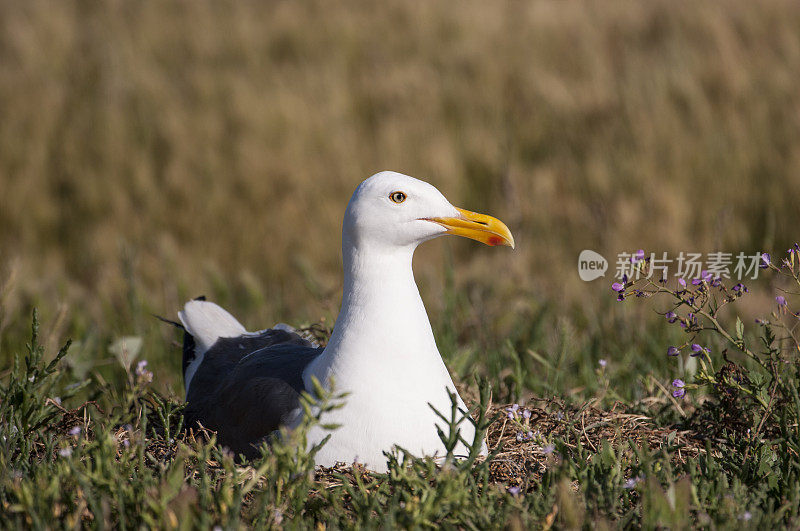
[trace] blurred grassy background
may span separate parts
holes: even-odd
[[[227,306],[249,327],[335,319],[341,290],[339,234],[345,203],[360,179],[389,168],[433,182],[454,204],[496,215],[510,224],[519,246],[514,252],[446,238],[423,246],[416,261],[417,276],[444,353],[462,377],[477,365],[540,392],[568,392],[598,385],[594,362],[605,357],[619,383],[632,381],[646,371],[670,370],[662,350],[671,333],[656,325],[640,328],[653,314],[610,301],[609,278],[586,285],[577,277],[576,258],[584,247],[602,252],[613,263],[618,252],[635,249],[697,252],[783,250],[797,237],[800,214],[800,4],[790,1],[526,2],[347,2],[333,7],[324,2],[132,2],[79,0],[52,1],[0,2],[0,350],[0,361],[26,336],[29,306],[39,305],[53,344],[66,334],[77,338],[85,357],[102,359],[111,338],[141,334],[161,384],[179,389],[179,352],[168,347],[174,334],[151,319],[149,313],[172,316],[185,300],[202,293]],[[642,386],[625,386],[621,394],[643,393]]]

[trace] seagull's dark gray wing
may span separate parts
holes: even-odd
[[[196,427],[198,422],[204,427],[217,432],[218,443],[229,448],[237,454],[241,453],[248,457],[256,457],[259,453],[256,447],[272,432],[279,428],[300,405],[300,394],[304,389],[302,374],[306,366],[322,352],[323,348],[316,348],[297,334],[277,329],[270,329],[257,333],[231,338],[219,338],[205,354],[189,388],[185,413],[186,427]]]

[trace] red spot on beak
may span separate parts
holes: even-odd
[[[489,245],[494,246],[500,245],[503,241],[501,238],[495,236],[491,236],[488,241]]]

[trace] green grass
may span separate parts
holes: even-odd
[[[189,435],[182,430],[182,402],[175,387],[161,393],[134,371],[136,360],[82,370],[70,357],[93,343],[66,345],[57,353],[44,352],[36,316],[26,349],[18,344],[12,366],[4,372],[0,393],[0,495],[6,527],[167,527],[172,528],[264,526],[269,527],[470,527],[669,527],[796,526],[800,520],[800,472],[797,387],[800,373],[785,372],[795,398],[775,409],[762,437],[748,437],[759,422],[758,412],[742,398],[742,412],[756,412],[746,434],[722,418],[719,395],[696,393],[681,405],[691,416],[681,416],[666,395],[653,386],[651,376],[664,380],[677,363],[665,356],[659,340],[670,338],[661,322],[651,324],[634,354],[624,347],[638,327],[616,322],[617,338],[563,321],[564,332],[547,340],[535,324],[525,335],[496,346],[495,355],[482,360],[478,345],[454,341],[459,318],[441,333],[444,351],[457,376],[475,372],[486,376],[475,399],[485,411],[493,388],[495,405],[535,393],[560,395],[562,401],[550,404],[548,416],[559,428],[526,445],[515,444],[507,435],[498,446],[497,432],[506,412],[492,407],[490,417],[477,419],[480,429],[489,429],[493,454],[488,460],[436,463],[400,452],[388,457],[389,473],[380,475],[349,467],[316,471],[302,441],[305,427],[264,449],[262,457],[243,466],[211,440]],[[614,415],[596,411],[592,406],[613,407],[615,413],[652,419],[627,433]],[[598,353],[618,348],[621,356],[600,369]],[[178,348],[163,344],[158,348],[177,362]],[[501,473],[511,461],[518,471],[510,477]],[[624,366],[627,357],[652,360]],[[140,354],[154,359],[158,351],[145,349]],[[543,308],[540,320],[551,319],[552,311]],[[553,453],[542,453],[545,443],[553,445]],[[754,382],[760,373],[753,367],[749,375]],[[547,349],[548,357],[529,354]],[[450,436],[458,429],[452,420]]]
[[[800,129],[800,97],[792,81],[800,67],[800,10],[794,2],[734,0],[730,8],[664,1],[603,5],[583,1],[560,7],[544,2],[494,8],[476,0],[458,6],[392,1],[381,10],[357,0],[332,11],[320,0],[276,5],[233,1],[144,6],[134,14],[122,4],[68,0],[55,7],[44,1],[2,4],[0,17],[0,275],[16,274],[1,328],[24,329],[25,309],[38,304],[47,321],[67,310],[62,326],[73,336],[94,328],[108,335],[142,333],[139,308],[158,313],[174,312],[182,302],[203,293],[252,318],[251,326],[335,317],[341,285],[338,237],[344,205],[359,181],[381,169],[393,169],[433,182],[455,205],[492,214],[508,223],[518,243],[516,252],[490,252],[465,242],[426,245],[415,265],[431,313],[439,311],[444,255],[452,251],[457,289],[471,289],[491,324],[507,322],[507,308],[523,309],[534,301],[598,306],[608,287],[595,282],[588,292],[571,265],[582,248],[591,248],[610,258],[622,250],[747,251],[787,248],[800,221],[800,155],[795,139]],[[487,282],[487,275],[499,270],[506,274]]]
[[[800,9],[797,2],[733,0],[722,5],[687,2],[493,4],[472,0],[458,4],[388,1],[379,9],[363,0],[332,7],[320,0],[274,4],[236,1],[129,4],[114,1],[0,2],[0,333],[1,527],[128,527],[347,526],[556,527],[797,527],[797,407],[785,379],[786,395],[770,408],[765,434],[751,439],[728,423],[737,416],[755,432],[764,410],[739,394],[726,402],[712,384],[673,402],[670,381],[702,375],[698,362],[666,357],[666,348],[687,338],[657,314],[671,308],[667,300],[648,306],[614,302],[610,275],[589,284],[579,280],[574,263],[581,249],[594,249],[613,261],[616,253],[641,248],[658,252],[783,251],[795,241],[800,220],[800,90]],[[558,428],[557,458],[513,441],[497,463],[439,470],[418,459],[382,478],[346,470],[309,477],[308,459],[288,446],[243,469],[212,445],[180,436],[182,383],[176,333],[151,315],[173,316],[185,301],[202,294],[228,308],[253,330],[279,322],[333,325],[342,291],[338,233],[345,203],[359,181],[382,168],[397,170],[431,181],[456,205],[493,214],[507,222],[518,241],[515,252],[444,239],[421,247],[414,268],[441,351],[457,382],[475,397],[474,374],[491,384],[494,407],[535,397],[565,404],[546,411]],[[759,345],[752,319],[770,314],[782,282],[762,276],[724,321],[731,330],[738,315],[746,325],[748,345]],[[123,337],[137,337],[155,380],[145,387],[110,349]],[[703,339],[718,357],[724,349],[768,393],[771,373],[718,336]],[[588,445],[573,415],[594,409],[607,432]],[[612,420],[617,412],[648,416],[642,442]],[[30,313],[40,311],[42,358],[30,343]],[[520,471],[511,479],[497,475],[504,458]],[[46,373],[66,337],[74,340],[65,356]],[[78,438],[67,433],[77,424],[85,429]],[[634,490],[622,487],[642,474]],[[522,484],[524,496],[506,492]],[[46,399],[60,397],[65,410]]]

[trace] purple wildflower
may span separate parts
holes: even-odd
[[[775,299],[778,304],[779,307],[783,307],[787,306],[787,303],[786,298],[780,295],[775,298]]]
[[[710,349],[700,346],[702,345],[696,344],[692,344],[691,347],[692,352],[691,355],[692,357],[696,357],[704,353],[708,354],[709,352],[710,354]]]
[[[640,476],[635,477],[627,479],[623,485],[623,489],[630,490],[634,489],[637,484],[644,479]]]
[[[81,427],[79,426],[74,426],[74,427],[70,429],[68,433],[72,436],[76,436],[80,434],[81,432]]]
[[[685,395],[685,382],[680,379],[674,379],[671,385],[675,388],[672,393],[673,397],[678,398],[683,398]]]
[[[762,253],[761,256],[761,264],[758,266],[762,269],[765,269],[769,267],[771,262],[771,258],[770,254],[766,253]]]
[[[607,361],[604,359],[600,359],[598,362],[598,363],[601,368],[605,368],[607,365]]]
[[[631,258],[631,263],[636,263],[644,259],[645,257],[645,253],[643,249],[639,249]]]
[[[551,454],[555,449],[555,445],[553,444],[548,444],[542,447],[542,452],[547,455]]]
[[[687,284],[685,280],[686,279],[680,278],[679,277],[678,282],[681,286],[685,288],[687,285]]]
[[[611,287],[615,292],[620,292],[624,291],[625,287],[625,285],[621,283],[613,283]]]
[[[506,408],[507,414],[508,419],[512,419],[516,418],[517,414],[517,410],[518,412],[520,405],[515,403],[511,406]]]
[[[146,368],[148,364],[147,360],[142,360],[138,362],[135,372],[137,376],[142,382],[147,383],[152,382],[153,378],[153,373]]]
[[[682,328],[687,328],[692,326],[696,326],[698,323],[697,318],[695,314],[691,312],[687,313],[687,314],[685,319],[682,319],[680,324]],[[690,300],[691,302],[691,297]]]
[[[533,431],[529,430],[527,431],[519,431],[516,435],[516,440],[519,442],[524,441],[531,440],[535,437]]]
[[[521,490],[519,486],[512,486],[507,489],[509,494],[516,496],[520,494]]]
[[[678,348],[674,346],[670,346],[668,349],[667,354],[669,356],[678,356],[680,352]]]
[[[525,408],[522,412],[522,414],[523,418],[528,419],[531,417],[531,411],[526,409]]]
[[[675,323],[678,318],[677,314],[676,313],[672,311],[668,311],[665,315],[665,317],[668,321],[670,323]]]

